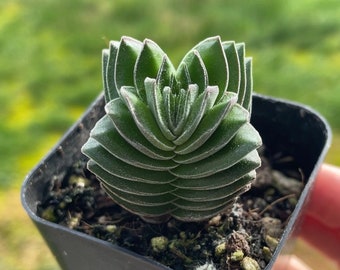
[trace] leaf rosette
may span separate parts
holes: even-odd
[[[102,186],[112,199],[124,208],[150,222],[163,222],[172,217],[185,221],[198,221],[206,219],[230,208],[239,195],[247,191],[256,175],[255,169],[259,166],[261,161],[257,149],[262,143],[259,134],[250,123],[252,92],[252,66],[251,58],[245,56],[245,44],[232,41],[222,42],[219,36],[203,40],[187,53],[176,70],[167,56],[157,44],[147,38],[142,42],[129,37],[122,37],[120,42],[111,41],[108,49],[104,49],[102,57],[104,90],[106,103],[105,110],[106,114],[96,124],[82,150],[89,158],[88,167],[98,178]]]

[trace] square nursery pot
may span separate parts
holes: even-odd
[[[76,160],[86,159],[79,150],[88,138],[89,132],[97,121],[103,114],[104,98],[100,96],[73,127],[69,130],[59,143],[37,166],[26,178],[22,188],[21,199],[24,207],[30,217],[41,233],[62,269],[114,269],[118,270],[139,269],[171,269],[151,260],[113,244],[67,228],[63,226],[44,220],[37,215],[37,206],[42,199],[47,187],[53,176],[62,176]],[[295,158],[305,177],[305,185],[298,202],[284,230],[283,234],[270,262],[265,269],[271,269],[278,256],[289,253],[290,248],[294,242],[294,237],[299,229],[299,221],[317,172],[324,158],[330,143],[330,130],[328,124],[317,113],[301,105],[254,94],[253,103],[252,123],[261,135],[266,148],[272,151],[281,151]]]

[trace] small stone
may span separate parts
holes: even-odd
[[[238,250],[234,252],[233,252],[230,257],[231,261],[240,261],[244,258],[244,254],[242,250]]]
[[[160,236],[158,237],[153,237],[151,240],[151,245],[154,252],[158,253],[163,251],[166,250],[168,243],[168,239],[164,236]]]
[[[76,187],[80,187],[82,188],[88,186],[90,183],[91,182],[87,179],[81,176],[73,175],[69,178],[69,184],[71,185],[75,185]]]
[[[253,259],[249,257],[244,257],[240,264],[241,265],[241,269],[246,270],[260,270],[260,267],[258,263]]]
[[[109,231],[107,232],[113,233],[117,230],[117,226],[115,225],[107,225],[106,227],[106,231]]]
[[[216,215],[218,216],[215,216],[209,220],[209,225],[214,226],[218,226],[220,224],[221,220],[221,215]]]
[[[301,192],[304,186],[302,182],[296,179],[285,176],[285,175],[278,171],[273,171],[273,183],[278,190],[280,191],[282,195],[286,195],[293,194],[299,195]]]
[[[81,219],[82,216],[81,213],[75,213],[73,217],[72,215],[67,221],[67,226],[72,229],[78,226],[79,226]]]
[[[58,219],[56,215],[55,214],[54,210],[55,210],[53,206],[50,206],[48,207],[42,211],[41,216],[42,218],[52,222],[56,222]]]
[[[272,237],[269,235],[265,235],[265,241],[271,251],[274,252],[278,244],[278,240],[276,238]]]
[[[184,240],[187,239],[186,233],[183,231],[182,230],[179,234],[180,238]]]
[[[103,215],[99,217],[97,221],[99,224],[106,224],[108,220],[106,216],[104,215]]]
[[[222,242],[224,243],[221,243],[215,247],[215,255],[219,257],[223,255],[226,251],[226,243]]]
[[[261,219],[261,221],[263,228],[263,234],[265,235],[269,235],[276,238],[280,237],[282,233],[282,225],[281,220],[274,218],[269,217],[265,217]]]
[[[268,248],[270,247],[264,246],[262,250],[264,257],[267,263],[268,262],[270,261],[272,257],[272,253],[270,249]]]
[[[196,251],[201,250],[201,245],[198,244],[193,247],[193,251]]]

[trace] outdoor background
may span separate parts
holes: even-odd
[[[208,36],[219,35],[225,40],[246,41],[247,54],[254,57],[254,86],[256,92],[305,103],[319,111],[329,122],[333,130],[333,143],[326,161],[340,166],[340,85],[339,81],[340,59],[340,2],[336,0],[278,0],[274,1],[180,0],[117,0],[113,1],[93,0],[0,0],[0,270],[54,270],[59,269],[40,236],[22,209],[20,202],[20,188],[25,175],[48,151],[101,91],[101,51],[111,39],[118,39],[125,34],[139,39],[150,38],[157,42],[177,65],[182,56],[195,44]],[[333,265],[318,253],[300,241],[295,251],[316,269],[333,269]]]

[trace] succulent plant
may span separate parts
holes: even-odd
[[[89,157],[88,169],[96,175],[104,189],[115,202],[127,210],[140,216],[146,221],[156,223],[163,222],[172,217],[184,221],[200,221],[213,216],[231,207],[238,196],[249,189],[251,182],[256,176],[255,170],[261,162],[257,149],[261,144],[261,138],[250,122],[252,94],[252,72],[251,58],[245,57],[245,44],[232,41],[223,42],[218,36],[203,40],[187,53],[176,70],[167,56],[157,44],[147,38],[142,42],[129,37],[122,37],[120,41],[111,41],[108,49],[104,49],[102,57],[105,100],[105,115],[96,124],[81,151]]]

